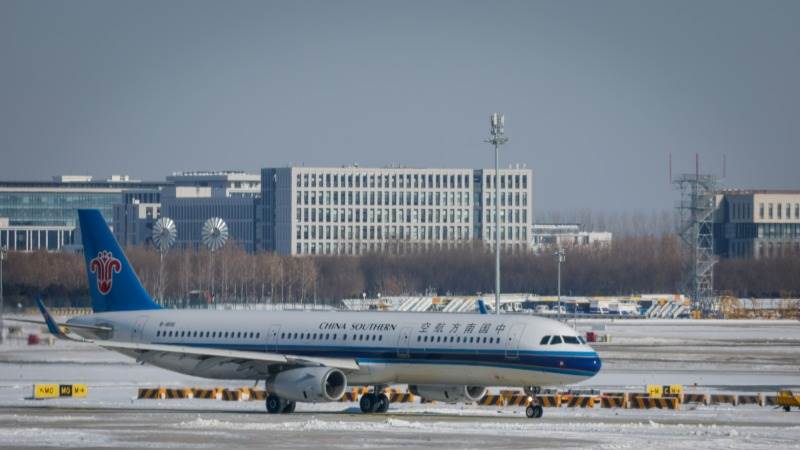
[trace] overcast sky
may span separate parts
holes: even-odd
[[[671,208],[677,197],[668,182],[668,154],[672,153],[675,173],[694,170],[694,152],[700,152],[702,169],[721,174],[723,154],[727,155],[727,187],[800,188],[800,4],[796,1],[434,1],[286,1],[274,2],[196,1],[0,1],[0,179],[47,179],[54,174],[129,174],[138,179],[157,180],[176,170],[239,169],[256,172],[262,167],[292,164],[381,166],[393,163],[415,167],[485,167],[494,164],[491,149],[485,142],[490,112],[504,111],[510,142],[502,149],[501,164],[518,163],[534,168],[535,209],[658,210]]]

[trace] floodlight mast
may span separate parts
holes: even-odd
[[[500,315],[500,224],[500,210],[499,206],[500,194],[499,153],[499,147],[509,141],[504,134],[504,115],[500,113],[493,113],[490,120],[491,126],[491,137],[486,142],[493,145],[495,153],[495,167],[494,178],[495,196],[494,200],[495,210],[494,228],[495,236],[495,254],[496,258],[495,265],[495,302],[496,314]]]

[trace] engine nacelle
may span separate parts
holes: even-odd
[[[302,367],[278,373],[267,385],[268,390],[289,401],[310,402],[330,402],[339,400],[346,390],[347,382],[345,374],[341,370],[324,367]]]
[[[413,394],[421,397],[426,400],[438,401],[448,403],[471,402],[480,400],[487,392],[487,388],[482,386],[457,386],[435,385],[409,385],[409,391]]]

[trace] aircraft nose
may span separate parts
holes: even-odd
[[[599,372],[602,366],[602,362],[600,357],[598,353],[596,351],[594,352],[593,353],[593,359],[592,357],[593,365],[592,363],[593,370],[595,374]]]

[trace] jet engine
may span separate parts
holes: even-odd
[[[447,403],[470,402],[479,400],[487,393],[487,388],[482,386],[456,386],[434,385],[409,385],[409,391],[413,394],[419,396],[426,400],[438,401]]]
[[[324,367],[302,367],[284,371],[277,374],[267,385],[268,390],[282,398],[290,401],[309,402],[330,402],[339,400],[346,390],[347,382],[345,374],[341,370]]]

